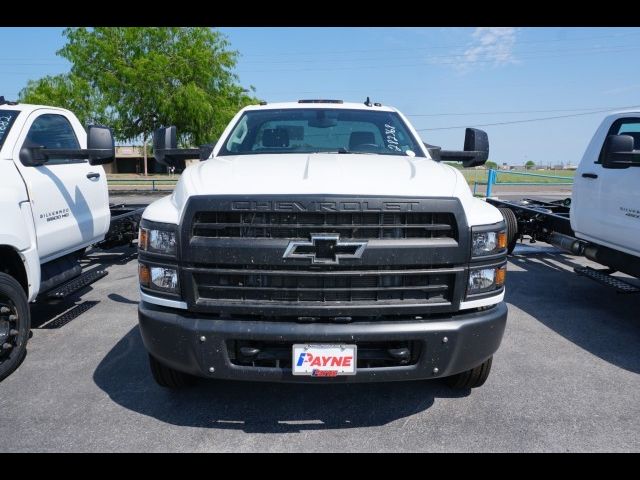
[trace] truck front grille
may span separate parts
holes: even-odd
[[[209,211],[195,213],[192,235],[213,238],[260,238],[283,239],[306,239],[313,233],[320,231],[324,233],[339,233],[341,238],[362,239],[450,238],[457,238],[456,223],[453,214],[444,212],[365,212],[347,213],[317,212],[246,212]]]
[[[264,302],[385,302],[439,303],[449,302],[455,275],[426,269],[404,269],[356,270],[342,269],[322,270],[299,270],[217,268],[202,272],[193,272],[193,278],[199,300],[259,301]]]
[[[354,319],[402,318],[408,316],[436,315],[457,310],[465,292],[466,268],[470,254],[470,232],[461,202],[457,198],[395,197],[364,197],[331,195],[205,195],[191,197],[186,205],[179,233],[180,286],[182,294],[190,310],[223,318],[305,319],[317,318],[323,321]],[[359,241],[366,245],[358,256],[345,254],[331,262],[316,262],[317,258],[330,258],[323,249],[331,247],[337,250],[341,243]],[[287,255],[292,242],[313,242],[306,255]],[[337,238],[335,245],[315,243],[313,237],[330,233]]]

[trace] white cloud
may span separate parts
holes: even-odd
[[[640,89],[640,84],[633,84],[631,85],[623,86],[610,89],[603,92],[604,94],[608,95],[624,93],[628,93],[628,92]]]
[[[471,43],[461,56],[461,60],[456,66],[464,70],[477,66],[488,65],[498,66],[517,63],[513,52],[516,44],[517,28],[509,27],[477,27],[472,34],[473,39]]]

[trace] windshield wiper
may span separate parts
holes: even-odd
[[[318,150],[312,153],[333,153],[346,154],[350,154],[354,152],[352,152],[343,147],[340,147],[335,150]]]

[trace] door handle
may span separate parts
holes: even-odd
[[[96,179],[100,178],[100,173],[94,172],[90,172],[92,173],[89,173],[85,176],[89,179]]]
[[[583,172],[582,177],[586,178],[597,179],[598,177],[598,175],[594,173],[584,173]]]

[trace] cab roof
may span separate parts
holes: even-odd
[[[344,109],[370,111],[377,111],[398,112],[395,108],[388,106],[371,104],[371,106],[365,105],[364,103],[346,102],[337,103],[336,101],[329,101],[325,102],[321,101],[307,101],[301,102],[298,101],[294,102],[265,103],[258,105],[250,105],[244,108],[245,111],[254,110],[287,109],[312,109],[317,108]]]
[[[8,103],[0,104],[0,110],[9,110],[23,112],[31,112],[35,110],[42,109],[48,109],[62,111],[66,111],[68,110],[58,107],[50,106],[19,103],[14,104]]]

